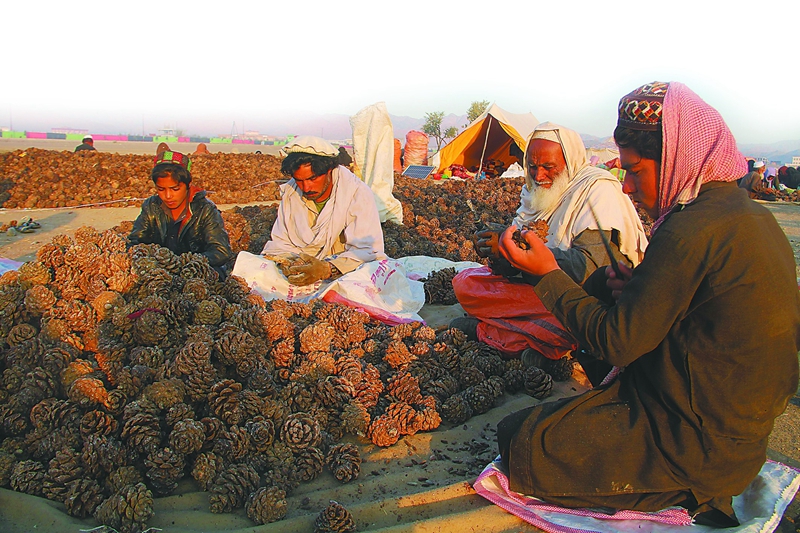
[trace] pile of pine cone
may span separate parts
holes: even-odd
[[[0,154],[0,208],[48,208],[87,205],[115,201],[115,206],[138,205],[143,199],[156,193],[150,177],[154,156],[110,153],[95,151],[63,152],[31,148]],[[286,178],[280,174],[280,159],[270,155],[217,153],[192,157],[193,184],[210,192],[207,196],[217,204],[244,203],[279,199],[278,181]]]
[[[153,497],[171,494],[181,479],[190,475],[200,489],[208,491],[210,511],[220,513],[242,508],[259,524],[281,519],[287,512],[286,496],[327,469],[343,484],[359,477],[361,458],[354,440],[365,439],[379,446],[391,446],[403,436],[437,428],[443,420],[455,424],[491,409],[504,393],[525,390],[539,398],[549,394],[553,379],[569,379],[572,361],[554,362],[550,373],[522,368],[519,361],[506,362],[486,344],[467,341],[459,330],[436,331],[418,322],[389,327],[352,308],[316,301],[311,304],[266,301],[252,293],[242,278],[230,277],[221,282],[201,254],[177,255],[154,244],[128,247],[123,234],[83,227],[72,238],[61,234],[38,250],[37,258],[0,278],[0,486],[64,503],[69,515],[93,518],[121,532],[143,531],[153,514]],[[350,524],[345,515],[335,507],[325,521]]]

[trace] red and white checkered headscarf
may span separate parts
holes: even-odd
[[[659,216],[653,227],[653,232],[660,225],[667,214],[678,204],[688,204],[695,200],[703,183],[715,181],[732,182],[747,174],[747,165],[744,156],[738,151],[735,139],[720,114],[686,86],[677,82],[670,82],[664,100],[662,123],[663,142],[658,204]]]

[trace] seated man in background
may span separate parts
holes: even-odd
[[[530,136],[526,147],[524,165],[527,180],[521,191],[521,203],[513,224],[520,228],[532,222],[543,220],[549,225],[548,244],[562,269],[577,283],[581,283],[598,267],[618,260],[631,267],[638,264],[648,243],[641,222],[631,201],[623,192],[619,180],[607,171],[588,164],[584,145],[577,132],[548,122],[539,125]],[[539,353],[555,360],[577,347],[574,340],[555,317],[545,309],[530,286],[526,284],[499,254],[497,247],[499,233],[504,229],[493,223],[490,228],[476,234],[478,255],[489,258],[490,268],[466,269],[453,278],[454,293],[470,317],[455,319],[450,325],[463,330],[471,338],[480,340],[497,348],[506,355],[517,356],[530,347],[535,360]],[[604,245],[601,230],[610,244],[615,257],[609,257]]]
[[[97,149],[93,145],[94,141],[92,136],[87,134],[83,138],[81,144],[76,147],[74,152],[85,151],[94,151]]]
[[[215,204],[206,198],[206,192],[191,185],[191,162],[187,156],[178,152],[164,150],[156,156],[151,178],[157,188],[157,194],[145,200],[140,214],[135,221],[129,237],[130,245],[142,244],[159,244],[178,254],[190,252],[205,255],[210,265],[222,276],[226,275],[221,267],[234,257],[221,214]]]
[[[753,164],[753,170],[743,176],[739,181],[739,186],[747,191],[751,199],[752,198],[756,198],[759,192],[763,190],[764,186],[764,173],[766,169],[765,163],[762,161],[755,161]]]

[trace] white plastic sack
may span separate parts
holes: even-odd
[[[393,196],[394,176],[394,139],[392,123],[384,103],[380,102],[361,109],[358,113],[350,118],[353,135],[353,147],[356,173],[374,192],[381,223],[390,220],[402,225],[402,204]]]
[[[318,298],[330,303],[339,303],[362,310],[377,319],[390,325],[422,320],[418,313],[425,301],[423,283],[408,279],[402,263],[392,258],[366,263],[357,269],[331,282],[317,282],[311,285],[301,287],[290,284],[274,262],[261,256],[242,251],[238,255],[232,274],[244,278],[252,290],[262,296],[265,300],[282,299],[289,301],[306,303],[313,299]]]
[[[526,177],[523,168],[516,162],[511,164],[507,170],[499,178],[507,178]]]

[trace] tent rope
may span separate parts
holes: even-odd
[[[492,117],[490,114],[488,117],[489,119],[483,147],[479,164],[477,175],[479,177],[482,170],[482,166],[485,154],[485,150],[488,143],[488,138],[492,123]]]

